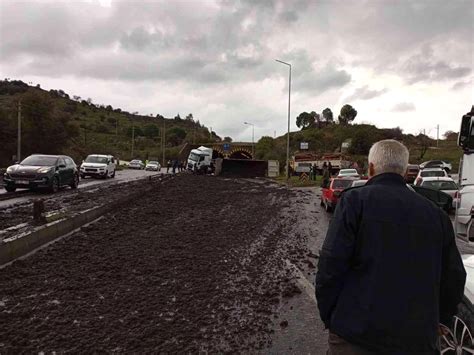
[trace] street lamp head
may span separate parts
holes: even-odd
[[[291,64],[277,59],[274,60],[276,61],[283,64],[287,65],[291,67]]]

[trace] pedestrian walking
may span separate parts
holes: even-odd
[[[329,170],[327,164],[325,167],[323,164],[323,171],[321,187],[325,188],[329,187],[330,179],[330,175]]]
[[[175,174],[176,174],[176,170],[178,169],[178,160],[176,159],[174,159],[172,165],[172,173]]]
[[[333,169],[331,162],[328,162],[327,166],[328,166],[329,175],[332,176],[332,167]]]
[[[321,319],[329,330],[329,354],[439,354],[439,334],[444,331],[440,324],[449,324],[463,296],[466,275],[455,240],[452,224],[447,214],[430,201],[407,188],[403,177],[408,164],[409,152],[404,145],[394,140],[384,140],[374,144],[369,153],[369,180],[364,187],[346,190],[341,196],[330,224],[320,255],[316,280],[316,296]]]
[[[172,167],[172,163],[171,160],[168,160],[167,163],[167,173],[169,173],[169,169]]]
[[[313,180],[315,181],[317,180],[317,176],[318,172],[316,163],[314,163],[313,166]]]

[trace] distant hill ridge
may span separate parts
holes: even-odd
[[[190,114],[183,118],[178,115],[173,118],[166,118],[159,114],[152,116],[140,115],[136,112],[132,113],[108,105],[94,104],[90,98],[85,99],[75,95],[70,95],[62,90],[44,90],[38,86],[31,86],[21,81],[6,79],[0,82],[0,141],[2,145],[0,152],[0,167],[10,164],[17,150],[17,129],[18,113],[21,103],[22,139],[22,158],[33,153],[56,154],[68,154],[78,162],[90,153],[103,153],[114,154],[122,159],[162,157],[162,144],[163,130],[165,131],[166,157],[176,157],[181,147],[187,142],[191,143],[196,142],[203,143],[221,141],[220,137],[203,125]],[[132,135],[135,136],[132,155]]]

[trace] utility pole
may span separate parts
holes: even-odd
[[[276,59],[276,61],[289,67],[289,71],[288,92],[288,126],[287,147],[287,155],[286,164],[287,178],[287,182],[290,178],[290,158],[289,154],[290,148],[290,112],[291,106],[290,108],[291,96],[291,75],[292,67],[290,63],[287,63],[280,60]]]
[[[439,123],[437,126],[437,149],[439,146]]]
[[[135,132],[134,123],[132,119],[132,136],[131,153],[131,159],[134,159],[134,130]]]
[[[18,123],[17,142],[17,159],[16,159],[19,163],[21,160],[21,100],[19,100],[18,105]]]
[[[165,157],[165,125],[166,121],[164,117],[163,118],[163,124],[162,141],[162,153],[163,167],[166,166]]]

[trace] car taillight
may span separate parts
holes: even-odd
[[[459,198],[459,191],[456,191],[454,195],[454,198]]]
[[[421,178],[417,178],[415,184],[416,185],[417,185],[421,184],[422,180]]]

